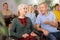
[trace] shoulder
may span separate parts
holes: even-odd
[[[36,17],[39,18],[42,16],[42,13],[41,13]]]
[[[11,14],[12,14],[12,11],[10,10],[7,11]]]
[[[12,22],[15,22],[19,19],[17,17],[13,19]]]
[[[27,12],[25,16],[29,16],[29,12],[28,14]]]
[[[29,20],[31,19],[29,17],[25,17]]]
[[[35,16],[35,13],[34,12],[30,13]]]
[[[7,11],[11,12],[13,11],[9,10]]]
[[[0,12],[0,17],[3,18],[2,12]]]
[[[29,17],[25,17],[27,18],[27,21],[31,22],[31,19]]]
[[[56,15],[51,11],[49,11],[50,15]]]
[[[52,18],[56,18],[55,14],[51,11],[50,12],[50,17]]]

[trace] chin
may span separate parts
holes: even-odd
[[[44,14],[44,12],[40,12],[43,14]]]
[[[23,14],[26,15],[26,13]]]

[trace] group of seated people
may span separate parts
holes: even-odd
[[[0,19],[1,22],[0,22],[0,26],[2,22],[3,28],[0,27],[0,32],[1,34],[4,34],[3,37],[2,37],[3,39],[0,40],[6,40],[6,36],[8,36],[8,35],[12,37],[15,37],[15,39],[14,40],[38,40],[37,38],[38,38],[38,36],[40,37],[38,34],[38,33],[37,33],[39,31],[39,35],[41,31],[46,38],[46,40],[60,40],[60,30],[57,30],[58,27],[60,27],[60,5],[59,4],[57,4],[54,6],[54,9],[52,11],[47,10],[49,9],[48,5],[44,2],[39,4],[39,6],[38,6],[39,8],[37,8],[37,5],[34,5],[34,9],[32,5],[21,4],[17,7],[17,12],[15,16],[12,14],[12,12],[8,9],[8,3],[5,3],[3,4],[3,10],[1,11],[1,13],[4,20]],[[8,32],[8,31],[10,31]],[[15,17],[16,16],[16,17]],[[6,25],[5,24],[6,24]],[[37,32],[36,31],[37,31]],[[1,33],[2,32],[2,33]],[[40,40],[40,39],[39,40]]]

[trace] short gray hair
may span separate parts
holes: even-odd
[[[43,4],[48,7],[48,4],[45,2],[43,2],[38,5],[41,5]]]

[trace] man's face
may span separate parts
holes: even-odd
[[[48,9],[48,7],[44,4],[42,4],[38,7],[40,8],[40,12],[44,14]]]
[[[35,5],[34,10],[37,10],[37,6],[36,7]]]
[[[33,9],[33,7],[29,5],[28,7],[28,11],[32,11]]]

